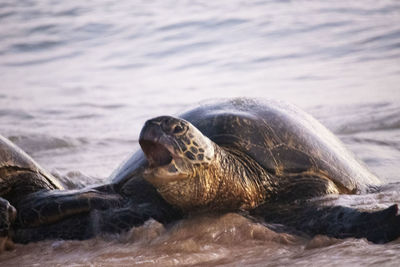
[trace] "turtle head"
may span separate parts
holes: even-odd
[[[171,204],[189,212],[206,209],[225,210],[232,210],[242,207],[255,207],[261,198],[262,193],[257,184],[246,178],[251,176],[258,177],[259,173],[251,173],[255,166],[244,154],[239,161],[237,154],[241,151],[235,151],[228,148],[219,146],[202,133],[193,125],[185,120],[168,116],[162,116],[147,121],[140,134],[139,143],[147,159],[148,163],[143,172],[143,177],[154,186],[164,199]]]
[[[147,168],[144,173],[144,178],[157,187],[162,186],[170,182],[179,181],[196,176],[199,166],[204,167],[211,163],[214,157],[214,146],[212,141],[205,136],[195,127],[192,124],[185,120],[169,116],[161,116],[147,121],[141,131],[139,141],[141,147],[149,163]]]

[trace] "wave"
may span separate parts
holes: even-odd
[[[80,189],[85,187],[89,185],[93,185],[94,182],[98,182],[96,178],[91,177],[80,171],[74,170],[76,171],[68,171],[65,173],[63,173],[57,170],[53,170],[51,173],[55,178],[59,180],[66,189]]]
[[[316,114],[316,117],[337,134],[342,135],[349,135],[362,132],[395,130],[400,129],[400,107],[398,103],[367,103],[369,104],[349,105],[340,105],[330,108],[317,108],[311,111],[311,113]]]
[[[88,143],[87,138],[83,138],[57,137],[44,134],[32,134],[28,135],[11,135],[6,137],[24,150],[29,154],[35,152],[51,150],[77,147]]]

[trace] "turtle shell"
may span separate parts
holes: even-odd
[[[367,186],[380,184],[379,179],[375,176],[347,150],[338,138],[333,135],[330,131],[310,115],[292,105],[276,101],[262,101],[244,98],[206,103],[181,115],[181,118],[188,120],[205,135],[222,147],[235,148],[245,153],[255,160],[268,172],[281,177],[298,173],[318,173],[322,174],[333,182],[339,187],[349,192],[365,191]]]
[[[49,173],[42,168],[28,155],[21,149],[4,137],[0,135],[0,196],[4,196],[12,191],[15,197],[22,196],[27,193],[36,191],[42,189],[63,189],[62,185]]]

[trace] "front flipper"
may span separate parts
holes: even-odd
[[[33,193],[29,195],[19,202],[17,207],[18,215],[16,223],[18,227],[26,228],[31,227],[54,223],[76,215],[87,213],[93,210],[103,210],[121,207],[126,202],[121,195],[114,192],[112,186],[101,186],[103,187],[88,189],[63,191],[63,190],[42,191]]]
[[[398,215],[398,205],[393,205],[383,210],[372,212],[359,211],[359,210],[342,206],[321,206],[309,204],[277,205],[270,204],[260,206],[251,212],[251,215],[262,218],[266,223],[281,224],[290,229],[302,232],[312,236],[321,234],[337,238],[346,238],[350,237],[361,238],[365,238],[374,243],[386,243],[397,239],[400,235],[400,215]]]
[[[106,233],[121,233],[125,231],[129,231],[132,227],[139,226],[151,218],[155,219],[161,222],[167,222],[173,218],[178,218],[179,214],[167,207],[165,209],[159,206],[155,206],[151,203],[146,203],[136,204],[128,201],[123,207],[115,207],[107,209],[94,209],[86,213],[76,214],[51,224],[41,225],[35,227],[23,228],[17,228],[14,233],[13,240],[18,243],[25,243],[39,241],[47,239],[73,239],[82,240],[91,238],[99,234]]]

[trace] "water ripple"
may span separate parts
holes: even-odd
[[[4,65],[12,67],[16,67],[25,66],[35,65],[52,62],[59,60],[76,57],[82,54],[82,52],[73,52],[65,54],[56,56],[44,57],[34,60],[28,60],[17,62],[8,62],[4,63]]]
[[[65,16],[70,17],[76,17],[83,14],[86,11],[88,11],[88,9],[78,8],[80,7],[74,7],[76,8],[72,8],[64,10],[57,12],[56,11],[53,15],[57,17],[61,17]]]
[[[7,12],[0,13],[0,21],[8,17],[12,16],[16,14],[14,11],[5,11]]]
[[[35,118],[36,117],[29,112],[19,109],[10,109],[6,108],[8,109],[0,109],[0,117],[10,117],[18,121],[19,120],[30,120]]]
[[[48,33],[52,32],[49,30],[53,30],[57,27],[56,26],[55,24],[44,24],[36,26],[35,26],[31,28],[27,31],[27,34],[34,34],[39,33],[43,34],[44,33]],[[55,32],[54,30],[53,32]]]
[[[52,49],[53,48],[61,45],[65,45],[65,41],[48,40],[44,40],[44,41],[24,43],[20,43],[14,44],[9,47],[9,50],[15,52],[31,52],[35,51]]]
[[[375,36],[369,37],[364,40],[361,41],[357,44],[365,44],[374,43],[378,41],[384,41],[391,40],[396,39],[394,40],[400,39],[400,30],[394,30],[396,31],[385,32],[387,33],[377,35]]]
[[[172,31],[176,32],[176,31],[189,28],[190,29],[209,29],[211,28],[215,30],[216,28],[227,27],[231,27],[239,25],[247,22],[247,20],[243,19],[239,19],[231,18],[229,19],[222,20],[206,21],[187,21],[176,23],[171,24],[164,26],[158,28],[157,31]]]
[[[335,13],[346,14],[357,15],[366,16],[379,14],[377,15],[383,15],[393,13],[398,13],[398,11],[400,7],[400,5],[395,5],[397,4],[391,5],[390,4],[380,8],[375,7],[373,8],[353,8],[349,7],[337,8],[323,8],[319,9],[320,12],[325,13]]]
[[[208,41],[210,42],[193,42],[188,44],[178,45],[168,49],[160,51],[148,53],[144,56],[146,57],[159,59],[160,58],[169,57],[178,54],[186,53],[196,51],[201,48],[209,47],[215,45],[215,42],[214,42]]]

